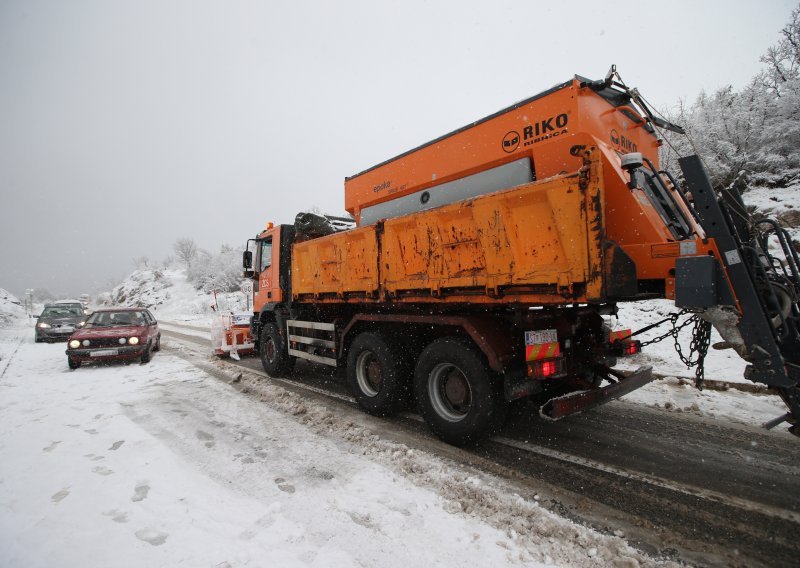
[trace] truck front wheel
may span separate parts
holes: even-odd
[[[284,337],[280,334],[277,326],[273,323],[267,323],[262,329],[260,336],[260,342],[259,350],[263,368],[268,375],[275,377],[279,377],[288,373],[293,369],[296,358],[289,355],[285,345]]]
[[[415,389],[423,418],[435,434],[446,442],[458,446],[472,446],[502,427],[507,414],[507,404],[504,399],[499,378],[490,370],[481,353],[466,341],[453,337],[435,340],[420,354],[415,373]]]
[[[378,416],[389,416],[401,410],[410,397],[411,372],[401,356],[389,348],[381,336],[375,333],[366,332],[357,336],[350,347],[347,360],[347,379],[350,389],[360,406],[370,414]]]

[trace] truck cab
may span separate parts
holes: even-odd
[[[290,273],[289,250],[294,233],[294,227],[290,225],[275,225],[270,222],[265,229],[253,239],[248,240],[247,248],[243,256],[243,264],[245,268],[244,276],[253,280],[253,308],[255,313],[259,313],[285,301],[288,297],[290,289]]]

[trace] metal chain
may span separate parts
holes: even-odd
[[[704,361],[710,344],[712,324],[698,317],[694,328],[692,332],[692,339],[690,343],[690,347],[691,353],[697,353],[697,358],[691,366],[696,366],[696,372],[695,385],[699,390],[703,391],[704,371]]]
[[[665,320],[671,323],[671,330],[660,336],[641,343],[641,348],[657,343],[671,336],[674,342],[674,347],[681,361],[689,368],[696,367],[695,385],[699,390],[703,390],[704,372],[704,361],[710,344],[711,332],[711,324],[696,315],[691,316],[679,325],[676,320],[687,311],[682,311],[671,315]],[[684,355],[678,339],[679,332],[694,322],[692,333],[692,338],[689,345],[689,357]],[[696,353],[697,357],[692,361],[691,356]]]
[[[668,318],[661,321],[670,321],[672,326],[671,330],[661,336],[652,339],[647,341],[641,342],[641,349],[652,344],[657,343],[668,337],[673,336],[677,339],[677,333],[695,320],[697,316],[693,316],[689,318],[679,326],[676,326],[677,321],[680,316],[686,313],[685,311],[670,314]],[[635,336],[643,330],[640,330],[630,335]]]

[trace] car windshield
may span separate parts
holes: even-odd
[[[103,312],[94,312],[87,321],[85,327],[104,327],[127,326],[140,326],[144,325],[144,320],[142,312],[128,311],[105,311]]]
[[[80,317],[83,313],[80,308],[69,306],[54,306],[50,307],[46,307],[43,311],[40,317],[47,318],[72,317]]]

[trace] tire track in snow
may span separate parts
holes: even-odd
[[[5,374],[10,365],[13,358],[16,354],[22,344],[24,340],[25,339],[20,339],[19,342],[16,347],[12,353],[8,358],[6,362],[6,364],[3,370],[0,374],[0,378],[4,377]]]

